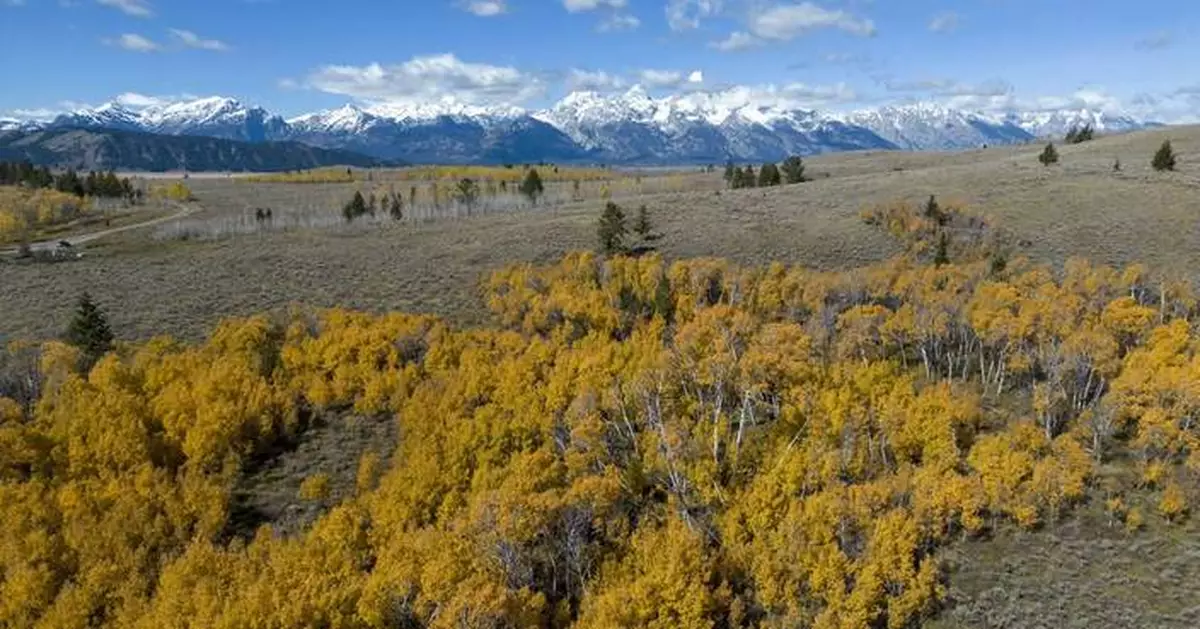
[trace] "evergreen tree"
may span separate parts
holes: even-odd
[[[342,212],[344,217],[347,222],[351,222],[364,215],[368,212],[366,201],[360,191],[356,191],[351,201],[344,206]]]
[[[1118,172],[1122,170],[1120,159],[1116,158],[1113,164],[1113,170],[1114,172]]]
[[[730,179],[730,188],[737,189],[744,187],[744,180],[745,174],[741,167],[737,167],[736,166]]]
[[[935,195],[931,195],[925,205],[923,209],[924,216],[940,225],[944,224],[946,220],[946,215],[941,209],[936,199]]]
[[[65,338],[66,342],[80,349],[83,370],[88,370],[105,354],[111,350],[114,338],[104,313],[92,299],[89,293],[84,292],[79,299],[75,316],[68,329]]]
[[[797,155],[788,157],[783,163],[782,169],[784,180],[789,184],[801,183],[805,181],[804,176],[804,166],[802,158]]]
[[[536,204],[538,199],[544,192],[544,186],[541,178],[536,169],[531,168],[527,173],[519,187],[520,193],[528,198],[532,204]]]
[[[1170,141],[1166,139],[1163,143],[1152,159],[1152,167],[1157,171],[1173,171],[1177,164],[1177,159],[1175,155]]]
[[[950,263],[949,259],[948,248],[949,243],[947,234],[943,231],[939,237],[936,247],[934,261],[935,266],[942,266]]]
[[[731,159],[726,164],[723,178],[728,188],[733,188],[736,181],[737,169]]]
[[[606,205],[598,225],[598,234],[601,251],[607,255],[621,253],[625,251],[624,239],[627,234],[627,230],[624,213],[616,203],[610,201]]]
[[[777,166],[773,163],[766,163],[761,168],[759,173],[758,182],[758,187],[768,187],[781,185],[782,181],[781,174]]]
[[[1058,153],[1052,142],[1048,144],[1039,156],[1039,162],[1048,167],[1048,166],[1058,163],[1059,159]]]
[[[632,230],[644,240],[650,236],[652,229],[646,205],[642,204],[639,208]]]
[[[757,176],[752,166],[753,165],[747,165],[744,171],[743,182],[742,187],[749,188],[754,188],[757,184]]]
[[[662,317],[667,323],[672,323],[674,316],[674,302],[671,292],[671,285],[669,279],[665,273],[661,273],[654,297],[654,310],[655,314]]]

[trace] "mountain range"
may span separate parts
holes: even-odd
[[[382,159],[441,163],[596,162],[618,164],[673,164],[736,161],[777,161],[791,154],[809,155],[846,150],[948,150],[1029,142],[1039,138],[1064,135],[1070,127],[1091,124],[1098,133],[1124,132],[1156,125],[1136,118],[1087,109],[992,114],[959,110],[931,104],[915,104],[839,113],[750,104],[720,92],[683,94],[657,98],[637,86],[620,94],[575,92],[545,110],[451,104],[346,106],[287,119],[231,98],[213,97],[136,109],[114,103],[67,113],[45,122],[0,120],[0,131],[81,128],[211,137],[248,142],[293,141],[321,148],[345,150]]]
[[[296,142],[250,142],[190,135],[169,135],[131,130],[63,127],[57,128],[0,131],[0,161],[28,161],[34,164],[81,170],[101,170],[164,171],[185,169],[195,171],[280,171],[309,169],[327,166],[369,167],[398,165],[400,163],[341,150],[319,148]]]

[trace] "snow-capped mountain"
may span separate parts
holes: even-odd
[[[139,130],[143,128],[142,121],[138,113],[117,103],[107,103],[92,109],[83,109],[59,116],[52,122],[53,126],[67,127],[100,128],[123,130]]]
[[[113,103],[61,115],[44,126],[122,129],[173,135],[193,135],[251,141],[293,140],[324,148],[345,149],[383,158],[422,162],[475,162],[584,161],[614,163],[704,163],[778,160],[790,154],[807,155],[846,150],[947,150],[1026,142],[1045,135],[1063,135],[1073,125],[1091,124],[1100,133],[1132,130],[1152,125],[1129,117],[1085,109],[1001,115],[964,111],[931,104],[892,106],[847,113],[820,112],[757,102],[740,92],[696,92],[656,98],[637,86],[623,93],[574,92],[546,109],[533,111],[512,107],[485,107],[444,102],[416,104],[350,105],[286,119],[230,98],[213,97],[136,109]],[[29,129],[29,122],[0,121],[0,130]]]
[[[654,99],[638,86],[622,95],[606,96],[592,92],[573,93],[547,110],[535,113],[534,117],[560,129],[579,145],[614,161],[723,161],[728,158],[753,160],[762,159],[778,160],[790,154],[811,154],[837,150],[870,149],[896,149],[895,145],[867,129],[853,127],[840,120],[811,111],[791,110],[732,100],[721,94],[695,93]]]
[[[281,138],[287,134],[286,125],[279,116],[273,116],[261,108],[246,106],[233,98],[211,97],[191,101],[152,106],[141,109],[133,109],[117,103],[107,103],[93,109],[85,109],[58,116],[48,126],[57,127],[99,128],[141,131],[171,135],[194,135],[257,142]]]
[[[1129,116],[1111,114],[1095,110],[1085,109],[1068,109],[1046,112],[1027,112],[1011,114],[1007,117],[1007,121],[1020,127],[1036,137],[1053,137],[1066,135],[1072,127],[1079,128],[1089,125],[1098,133],[1116,133],[1132,131],[1154,125],[1154,123],[1145,123]]]
[[[993,118],[979,113],[961,111],[932,104],[916,104],[900,106],[888,106],[873,110],[855,112],[844,117],[847,123],[867,128],[900,148],[910,150],[946,150],[994,144],[1009,144],[1022,142],[1031,139],[1027,131],[1007,120]]]

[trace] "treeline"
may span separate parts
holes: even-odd
[[[780,165],[770,162],[763,164],[757,175],[752,165],[748,165],[743,168],[734,164],[732,160],[727,162],[723,177],[728,188],[735,189],[778,186],[785,183],[790,184],[801,183],[807,180],[804,175],[805,166],[800,156],[790,156]]]
[[[72,169],[57,174],[44,166],[38,167],[29,162],[0,162],[0,185],[19,185],[36,189],[54,189],[60,192],[81,197],[122,198],[132,202],[142,196],[140,189],[136,189],[128,178],[118,178],[114,171],[102,172],[90,171],[84,177]]]

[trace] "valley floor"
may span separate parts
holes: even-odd
[[[1004,147],[950,154],[877,152],[830,155],[808,160],[809,183],[781,188],[721,191],[720,173],[686,175],[694,192],[665,193],[618,199],[628,213],[645,203],[662,238],[654,244],[669,258],[717,256],[743,263],[779,262],[825,268],[849,268],[890,257],[897,251],[895,244],[859,219],[862,208],[901,199],[918,202],[935,193],[944,202],[958,200],[991,217],[1022,240],[1021,254],[1057,264],[1074,255],[1109,264],[1144,263],[1153,268],[1186,274],[1200,265],[1200,167],[1190,156],[1200,154],[1200,127],[1180,127],[1110,137],[1060,149],[1062,164],[1046,169],[1036,161],[1039,146]],[[86,288],[109,310],[119,338],[144,338],[165,331],[195,339],[219,319],[299,304],[436,313],[466,323],[482,321],[476,282],[490,271],[514,261],[548,262],[571,250],[595,248],[600,201],[429,222],[241,235],[214,242],[155,241],[149,230],[91,244],[85,261],[68,265],[5,265],[1,274],[5,299],[0,302],[0,339],[56,335],[66,323],[72,301]],[[189,181],[200,202],[196,217],[244,214],[249,207],[318,197],[334,215],[354,185],[306,187],[298,184],[251,184],[220,177]],[[1148,160],[1163,139],[1171,138],[1181,158],[1178,173],[1152,173]],[[1119,157],[1124,169],[1114,173],[1112,163]]]

